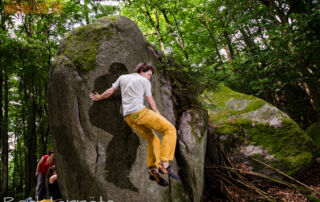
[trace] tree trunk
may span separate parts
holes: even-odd
[[[28,117],[27,132],[25,139],[25,175],[26,179],[25,186],[25,196],[28,197],[32,188],[36,183],[35,173],[36,169],[36,145],[37,147],[36,140],[37,142],[36,133],[36,127],[35,123],[36,115],[36,102],[33,94],[31,92],[30,95],[27,95],[30,101],[30,108]]]
[[[203,24],[209,35],[212,42],[212,46],[213,45],[215,49],[215,53],[218,57],[218,62],[219,64],[223,64],[223,61],[220,53],[219,52],[217,45],[216,40],[215,40],[211,30],[210,29],[205,21],[201,19],[197,19],[202,23],[200,24]]]
[[[229,34],[227,30],[227,26],[225,25],[225,21],[223,20],[221,15],[217,9],[218,18],[221,28],[223,28],[222,35],[222,37],[221,37],[221,33],[217,30],[218,35],[222,38],[223,37],[224,38],[223,46],[224,46],[227,53],[228,59],[232,62],[234,58],[234,50],[232,44],[231,37],[230,39]]]
[[[4,137],[3,136],[3,114],[2,110],[3,108],[2,101],[3,79],[3,73],[2,68],[3,60],[4,59],[0,58],[0,63],[1,61],[0,68],[0,140],[1,138],[0,145],[0,150],[2,153],[3,149],[3,145],[2,141]],[[3,182],[2,177],[2,166],[3,158],[1,154],[1,170],[0,181]],[[3,183],[1,183],[1,188],[0,193],[3,194]]]
[[[243,37],[243,39],[245,43],[247,48],[247,52],[252,56],[254,57],[260,51],[259,47],[255,44],[254,40],[250,37],[250,34],[246,32],[243,28],[240,27],[239,29]],[[259,73],[259,72],[256,66],[255,65],[254,70],[257,80],[261,80]],[[263,65],[261,66],[266,66],[265,62],[261,60],[258,59],[257,63],[258,62],[259,62]],[[268,95],[264,95],[265,98],[270,96],[268,96]]]
[[[19,181],[16,191],[18,193],[23,193],[24,190],[23,189],[25,180],[24,169],[25,167],[23,163],[24,162],[23,155],[24,154],[23,151],[21,144],[22,139],[21,139],[19,140],[18,141],[18,146],[17,144],[18,152],[18,163],[19,161],[18,166],[19,177]],[[24,120],[23,121],[24,123]]]
[[[165,54],[166,52],[163,40],[163,38],[160,31],[160,26],[159,19],[156,11],[155,13],[156,21],[156,25],[154,22],[152,18],[148,9],[147,5],[145,5],[146,9],[147,9],[146,11],[142,11],[147,18],[154,29],[155,29],[157,37],[159,41],[160,47],[162,52]]]
[[[4,112],[4,119],[2,122],[2,150],[1,154],[2,166],[2,192],[4,196],[7,196],[8,194],[8,78],[7,71],[5,68],[4,73],[4,82],[5,92],[4,97],[5,101]]]
[[[273,1],[267,0],[260,0],[260,4],[261,2],[263,5],[267,7],[269,16],[270,18],[273,22],[273,23],[278,25],[280,24],[284,25],[286,21],[284,18],[284,17],[277,6]],[[276,14],[277,14],[279,15],[277,16]],[[274,12],[278,12],[276,13]]]
[[[303,86],[306,93],[308,94],[310,103],[312,107],[315,111],[316,112],[318,121],[320,121],[320,94],[315,83],[311,81],[305,81],[304,83],[303,81]]]
[[[90,9],[89,9],[87,5],[88,5],[89,1],[87,0],[84,1],[85,10],[83,11],[86,13],[84,13],[86,21],[86,25],[90,24],[89,15],[89,13],[88,13]]]
[[[176,18],[173,12],[170,12],[173,17],[173,18],[175,22],[175,24],[181,39],[183,47],[185,47],[185,44],[182,30],[180,26],[179,27],[179,23],[178,23]]]
[[[165,9],[161,9],[161,11],[169,28],[171,33],[175,40],[178,46],[179,46],[183,53],[186,59],[190,58],[189,57],[187,52],[183,46],[178,38],[178,36],[176,35],[172,25],[171,24],[165,11]]]
[[[40,136],[39,140],[40,154],[42,155],[46,153],[47,153],[47,141],[48,143],[47,135],[47,131],[48,131],[46,123],[45,114],[43,107],[40,107],[38,114],[39,126],[37,134],[41,135]]]
[[[17,130],[15,130],[14,137],[14,142],[15,148],[13,152],[14,163],[13,167],[12,182],[12,194],[14,197],[15,193],[17,184],[16,183],[16,175],[18,164],[17,166],[18,162],[18,158],[17,143]]]
[[[156,25],[156,32],[159,39],[159,42],[161,47],[161,51],[165,54],[166,52],[164,44],[163,38],[160,33],[160,25],[159,18],[157,13],[157,9],[155,9]]]
[[[231,40],[227,31],[223,31],[223,35],[226,41],[227,46],[230,54],[230,57],[233,61],[234,57],[234,51],[232,45]]]

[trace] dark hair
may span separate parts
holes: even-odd
[[[144,63],[140,63],[136,66],[135,71],[137,73],[146,72],[150,70],[152,71],[152,75],[154,73],[154,69],[150,64]]]
[[[48,151],[48,156],[51,156],[49,155],[54,154],[54,151]]]

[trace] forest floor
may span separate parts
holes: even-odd
[[[227,195],[230,194],[232,195],[232,201],[236,200],[240,202],[255,201],[268,201],[255,193],[251,193],[246,190],[240,191],[241,189],[236,190],[231,187],[227,188],[222,184],[214,183],[213,178],[211,178],[209,187],[206,180],[206,184],[203,197],[201,201],[204,202],[220,202],[229,201]],[[275,201],[292,202],[306,202],[310,201],[302,194],[296,190],[287,186],[275,183],[257,179],[253,179],[255,186],[266,193]],[[313,166],[305,171],[301,176],[296,179],[318,192],[320,192],[320,164],[318,163]],[[313,196],[316,197],[314,193]]]
[[[307,202],[308,200],[304,195],[300,193],[293,189],[287,188],[288,187],[273,186],[275,187],[271,187],[267,188],[267,192],[275,196],[279,201],[292,202]],[[298,178],[299,181],[307,185],[311,188],[318,192],[320,192],[320,164],[317,164],[312,167],[306,170],[303,175]]]

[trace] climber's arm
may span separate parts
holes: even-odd
[[[89,98],[90,96],[91,100],[95,101],[99,101],[100,100],[109,98],[117,89],[113,87],[112,87],[108,89],[101,94],[101,95],[96,92],[97,93],[90,93]]]
[[[146,96],[148,103],[150,108],[157,113],[161,114],[160,113],[158,110],[155,102],[152,95],[150,96]]]

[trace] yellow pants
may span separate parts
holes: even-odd
[[[131,114],[126,116],[125,119],[129,126],[137,132],[140,136],[148,141],[147,154],[147,164],[148,168],[153,166],[157,168],[159,167],[160,161],[169,161],[173,160],[175,151],[177,136],[175,127],[167,120],[159,114],[153,111],[146,108],[144,108],[138,112]],[[160,140],[157,135],[152,131],[154,130],[162,134],[162,139],[160,145]]]

